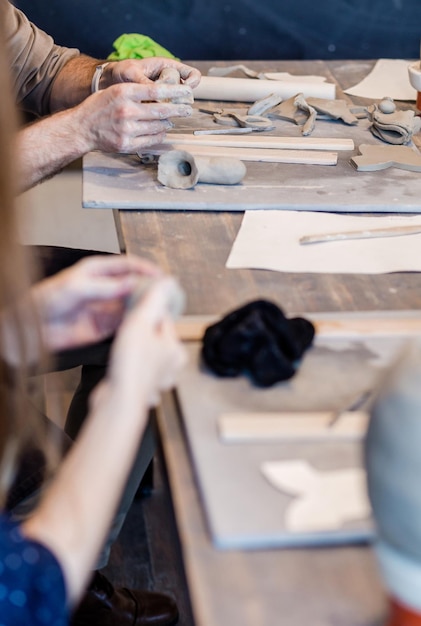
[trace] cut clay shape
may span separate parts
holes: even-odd
[[[275,107],[268,113],[269,115],[290,121],[302,126],[302,134],[306,136],[310,134],[314,130],[315,122],[318,116],[325,115],[334,120],[341,120],[347,124],[352,125],[358,123],[358,118],[352,110],[345,100],[330,100],[321,98],[311,97],[304,98],[303,94],[298,94],[294,97],[286,100]],[[364,111],[363,118],[366,114]]]
[[[295,102],[296,96],[295,96],[283,101],[270,112],[271,116],[280,118],[281,119],[292,122],[298,125],[302,124],[306,121],[307,117],[304,111],[300,110]]]
[[[388,146],[382,145],[360,144],[359,149],[361,155],[352,157],[351,162],[358,171],[372,171],[383,170],[392,167],[417,172],[421,172],[421,154],[407,146],[398,145]]]
[[[188,152],[183,150],[171,150],[159,156],[158,165],[158,180],[165,186],[178,189],[186,189],[194,187],[198,182],[214,184],[231,185],[239,183],[244,177],[246,173],[246,168],[243,162],[238,159],[226,157],[206,157],[194,156]]]
[[[327,116],[333,119],[337,120],[341,119],[345,124],[353,125],[358,123],[358,119],[350,110],[350,105],[344,100],[338,99],[332,100],[323,99],[319,98],[310,97],[306,99],[307,103],[319,113]]]
[[[367,111],[372,124],[370,128],[371,132],[377,137],[388,143],[397,145],[409,143],[412,139],[413,134],[419,132],[421,128],[421,121],[412,110],[396,110],[390,113],[382,112],[376,104],[367,107]]]
[[[262,99],[258,100],[254,103],[252,105],[248,110],[248,115],[262,115],[271,109],[279,105],[282,101],[282,97],[277,94],[272,94]]]
[[[366,519],[370,514],[371,509],[366,491],[366,480],[365,471],[361,468],[350,468],[319,472],[305,460],[296,459],[291,461],[267,462],[262,464],[261,471],[268,481],[278,490],[295,497],[289,505],[285,514],[284,523],[287,530],[295,532],[301,532],[328,531],[341,529],[345,523]]]

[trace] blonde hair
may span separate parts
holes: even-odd
[[[25,300],[25,308],[21,304],[23,296],[27,296],[30,284],[29,265],[25,255],[24,246],[18,245],[15,202],[16,189],[14,184],[16,155],[14,151],[14,139],[17,127],[17,114],[12,98],[11,82],[8,68],[5,35],[3,31],[4,17],[4,5],[0,2],[0,83],[2,87],[2,94],[0,100],[0,289],[0,311],[11,310],[13,314],[8,316],[7,331],[0,332],[0,368],[0,498],[4,501],[5,495],[14,477],[20,453],[27,445],[43,447],[45,436],[43,423],[33,409],[29,399],[29,371],[27,342],[30,337],[40,337],[36,314],[30,299]],[[19,368],[10,368],[3,359],[5,354],[5,332],[12,335],[18,349]]]

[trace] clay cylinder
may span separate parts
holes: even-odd
[[[186,189],[194,187],[198,180],[199,176],[194,157],[189,152],[180,150],[171,150],[159,156],[158,165],[158,181],[165,186],[177,189]]]
[[[158,180],[164,185],[168,187],[182,189],[192,188],[198,182],[214,184],[230,185],[239,183],[244,177],[246,173],[246,168],[243,162],[237,159],[225,157],[195,157],[187,151],[177,150],[172,150],[160,155],[158,162]]]
[[[246,173],[246,167],[242,161],[238,159],[226,157],[195,157],[195,161],[199,174],[198,182],[215,184],[230,185],[239,183],[244,177]]]

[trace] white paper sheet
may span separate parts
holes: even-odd
[[[289,272],[330,273],[354,273],[373,274],[403,271],[421,271],[421,234],[342,241],[337,241],[306,245],[301,245],[298,240],[305,235],[310,235],[405,225],[421,225],[421,216],[411,216],[391,215],[385,217],[349,215],[299,211],[256,211],[246,211],[240,229],[226,264],[227,268],[250,268]]]
[[[361,82],[345,91],[346,94],[373,99],[381,99],[384,97],[390,97],[397,100],[406,101],[416,101],[417,93],[409,81],[408,68],[410,62],[406,60],[394,59],[379,59],[370,73]]]

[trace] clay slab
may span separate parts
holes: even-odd
[[[420,212],[421,176],[417,173],[393,168],[378,172],[359,173],[350,162],[351,157],[359,154],[356,149],[338,152],[338,161],[336,166],[248,162],[246,175],[241,184],[233,186],[200,185],[190,190],[173,190],[165,188],[156,181],[156,166],[141,166],[137,155],[114,155],[92,152],[83,159],[83,206],[93,208],[116,208],[140,210],[220,210],[275,209],[347,212],[391,212],[416,213]],[[333,121],[318,121],[311,138],[321,138],[332,137],[353,139],[355,146],[368,143],[379,145],[380,141],[373,137],[368,129],[370,121],[363,118],[354,127]],[[184,134],[198,128],[212,128],[216,127],[206,114],[197,113],[191,118],[176,126],[177,131]],[[282,120],[275,120],[276,130],[268,134],[272,137],[281,136],[301,139],[301,132],[297,126]]]

